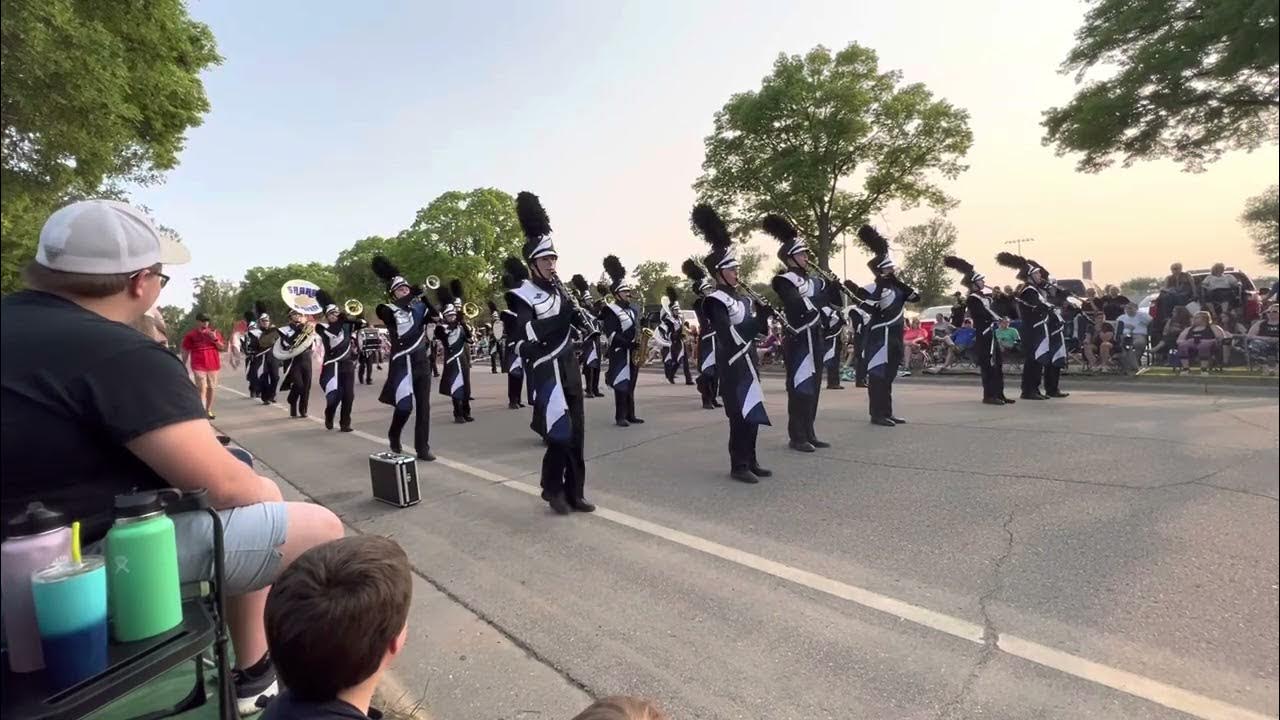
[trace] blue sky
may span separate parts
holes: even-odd
[[[686,220],[713,114],[735,92],[757,87],[779,52],[801,53],[818,44],[838,49],[853,40],[878,50],[883,69],[894,68],[971,112],[975,140],[967,173],[946,187],[962,203],[950,216],[960,229],[960,252],[981,264],[1012,237],[1038,237],[1025,251],[1067,278],[1090,258],[1101,281],[1162,273],[1172,258],[1201,266],[1217,259],[1262,272],[1236,219],[1245,198],[1278,181],[1277,150],[1234,155],[1196,176],[1161,161],[1087,176],[1040,144],[1039,112],[1069,99],[1074,82],[1056,72],[1078,25],[1083,6],[1069,2],[627,2],[357,3],[206,1],[191,4],[191,14],[212,27],[225,62],[204,77],[212,108],[203,125],[191,131],[181,164],[161,186],[138,190],[133,197],[182,234],[195,256],[161,298],[164,303],[189,304],[190,278],[203,273],[238,280],[249,266],[332,259],[364,235],[395,233],[439,192],[485,186],[538,192],[551,217],[566,271],[598,275],[601,256],[616,251],[629,266],[649,258],[675,262],[698,248]],[[889,211],[877,222],[890,231],[928,218],[929,210]],[[848,267],[861,269],[860,256],[850,252]]]

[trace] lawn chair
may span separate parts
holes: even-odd
[[[179,626],[159,636],[131,643],[114,644],[110,647],[108,668],[105,672],[52,695],[42,690],[39,673],[19,675],[9,672],[7,658],[3,659],[3,690],[0,694],[0,709],[5,720],[76,720],[92,716],[105,706],[122,699],[154,682],[157,678],[187,662],[194,662],[195,682],[189,694],[172,707],[135,715],[133,720],[157,720],[184,713],[204,705],[208,699],[205,683],[205,655],[212,648],[213,666],[217,674],[218,717],[222,720],[237,720],[236,705],[230,672],[225,621],[224,568],[224,535],[220,515],[208,505],[204,491],[183,495],[178,507],[169,506],[169,512],[197,511],[210,513],[212,521],[214,548],[214,578],[212,586],[203,582],[183,586],[183,621]]]

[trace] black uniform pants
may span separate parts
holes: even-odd
[[[275,402],[277,394],[277,388],[280,382],[278,361],[268,352],[267,356],[263,360],[263,374],[259,377],[258,395],[265,402]]]
[[[524,374],[522,370],[519,372],[508,372],[508,378],[507,382],[509,403],[515,405],[522,405],[523,401],[521,395],[522,386],[524,378]]]
[[[408,420],[410,413],[414,414],[414,447],[420,455],[430,450],[429,440],[430,430],[430,410],[431,378],[428,366],[420,365],[413,367],[412,384],[414,401],[412,410],[406,411],[396,410],[393,415],[388,434],[389,439],[394,448],[400,447],[401,432]]]
[[[499,374],[499,364],[498,355],[495,353],[490,353],[489,355],[491,363],[491,374]]]
[[[336,362],[337,391],[326,396],[325,421],[327,427],[332,427],[335,413],[340,407],[339,424],[341,428],[351,428],[351,419],[354,396],[354,365],[351,360]]]
[[[631,420],[636,418],[634,399],[634,391],[620,391],[615,389],[614,393],[615,401],[615,420]]]
[[[835,346],[834,351],[834,360],[830,365],[826,367],[827,383],[827,388],[835,388],[841,384],[841,378],[840,374],[843,355],[843,334],[836,337],[833,341]]]
[[[873,418],[893,418],[892,397],[892,386],[897,374],[898,366],[895,362],[880,367],[884,372],[870,373],[868,379],[869,415]]]
[[[309,350],[289,361],[286,382],[288,386],[288,393],[287,398],[290,408],[291,414],[307,415],[308,409],[312,381],[312,365],[310,361]]]
[[[542,462],[541,471],[542,498],[548,500],[559,494],[563,494],[567,499],[578,500],[584,499],[585,471],[584,446],[585,445],[583,396],[581,392],[573,393],[566,391],[566,399],[572,426],[570,441],[567,445],[552,443],[547,446]]]
[[[453,412],[454,418],[463,418],[471,416],[470,400],[466,395],[465,389],[462,397],[452,397]]]
[[[600,395],[599,385],[601,373],[600,367],[586,367],[584,370],[585,390],[587,395]]]
[[[815,426],[818,403],[818,389],[819,383],[815,380],[814,395],[804,395],[793,390],[787,391],[788,401],[788,433],[790,441],[794,443],[812,442],[816,439]]]
[[[856,333],[852,336],[853,354],[853,361],[855,376],[855,383],[864,387],[867,383],[866,361],[862,349],[862,337],[861,333]]]
[[[1004,384],[1001,349],[997,344],[993,350],[989,349],[990,339],[980,339],[978,350],[978,365],[982,381],[984,399],[999,399],[1004,397]]]
[[[358,380],[363,383],[368,384],[372,384],[373,370],[373,360],[370,353],[362,351],[357,355],[358,373]]]
[[[713,407],[718,406],[717,396],[718,390],[718,380],[713,376],[704,374],[699,376],[697,383],[698,388],[701,395],[704,408]]]
[[[731,466],[731,470],[738,470],[749,469],[757,464],[756,455],[756,444],[759,426],[744,419],[736,416],[727,409],[726,413],[729,418],[729,438],[728,447]]]
[[[1060,393],[1059,381],[1061,373],[1061,369],[1054,363],[1044,367],[1043,373],[1045,390],[1045,394],[1052,396]]]
[[[1039,394],[1041,381],[1045,373],[1046,368],[1033,357],[1030,353],[1024,360],[1021,383],[1021,391],[1023,395],[1032,395]]]

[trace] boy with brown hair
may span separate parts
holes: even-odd
[[[410,563],[402,548],[392,540],[378,536],[355,536],[329,542],[304,552],[274,583],[266,603],[266,632],[270,653],[284,691],[268,706],[262,720],[280,720],[337,718],[365,720],[371,716],[370,703],[380,678],[405,645],[411,590]]]

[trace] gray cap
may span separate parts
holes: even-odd
[[[115,201],[95,199],[72,203],[54,212],[45,223],[40,233],[36,261],[45,267],[64,272],[101,275],[130,273],[156,264],[171,265],[188,263],[191,258],[189,250],[178,241],[157,230],[143,213],[127,204]]]

